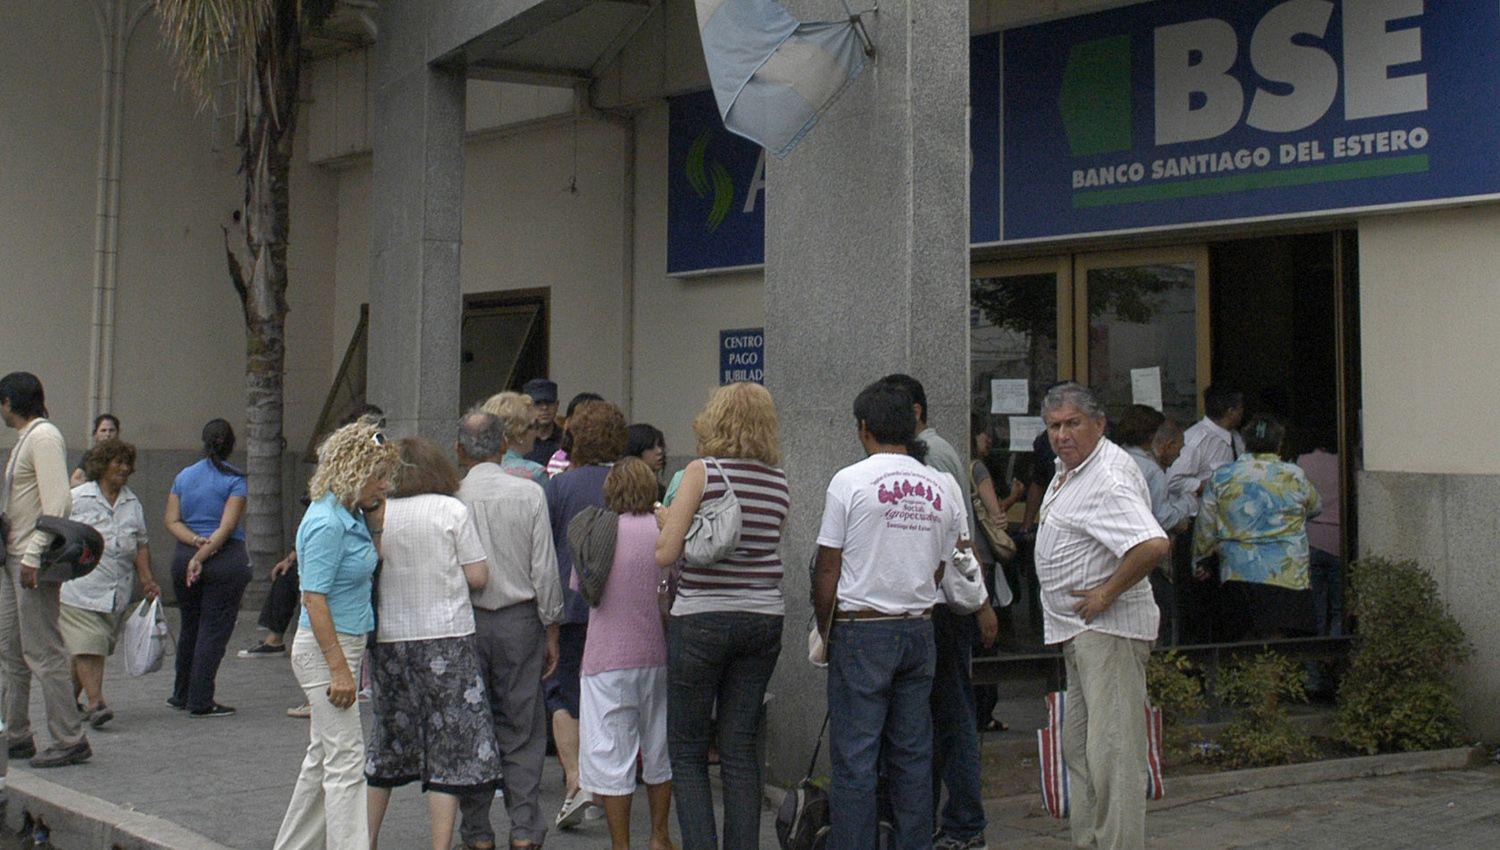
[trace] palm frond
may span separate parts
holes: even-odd
[[[163,36],[172,52],[178,76],[201,106],[207,104],[213,96],[221,68],[232,64],[241,79],[254,72],[256,43],[267,30],[276,12],[277,0],[155,0],[155,6]]]

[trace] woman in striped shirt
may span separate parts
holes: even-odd
[[[701,459],[689,464],[671,507],[657,512],[662,529],[655,548],[658,565],[674,566],[682,556],[685,536],[701,503],[723,496],[728,485],[739,501],[742,517],[738,547],[726,558],[706,566],[682,565],[678,592],[668,625],[668,743],[684,850],[718,849],[719,845],[708,778],[708,750],[717,730],[724,795],[723,850],[759,848],[761,770],[757,756],[764,694],[779,655],[784,607],[781,585],[783,568],[778,548],[789,508],[789,490],[779,463],[778,421],[771,395],[757,383],[738,383],[719,388],[693,423]]]

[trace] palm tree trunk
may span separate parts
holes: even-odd
[[[284,548],[282,504],[283,406],[288,235],[289,231],[289,181],[298,80],[300,40],[293,3],[282,3],[283,25],[274,27],[274,35],[257,45],[256,76],[242,81],[244,95],[245,141],[243,166],[246,182],[244,217],[249,266],[244,282],[244,301],[247,335],[246,404],[248,470],[246,519],[247,545],[251,562],[266,570],[282,556]]]

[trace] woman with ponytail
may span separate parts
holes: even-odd
[[[215,419],[206,424],[202,432],[203,458],[177,474],[168,499],[165,517],[166,529],[178,540],[171,570],[181,620],[176,652],[176,679],[168,704],[195,717],[231,716],[235,710],[214,701],[215,677],[226,648],[251,572],[240,522],[246,503],[246,481],[244,473],[227,462],[235,446],[235,435],[228,421]]]

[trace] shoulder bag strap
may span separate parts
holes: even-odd
[[[18,441],[9,454],[5,468],[3,491],[0,491],[0,515],[4,514],[8,508],[8,504],[14,476],[14,470],[21,448],[36,426],[34,422],[25,433],[21,435]],[[6,545],[5,541],[0,541],[0,546]]]
[[[703,459],[708,463],[712,463],[713,467],[719,474],[724,482],[727,493],[738,500],[737,494],[729,478],[720,465],[717,459],[712,457]]]
[[[815,746],[806,774],[809,779],[813,774],[829,722],[829,714],[826,710]]]

